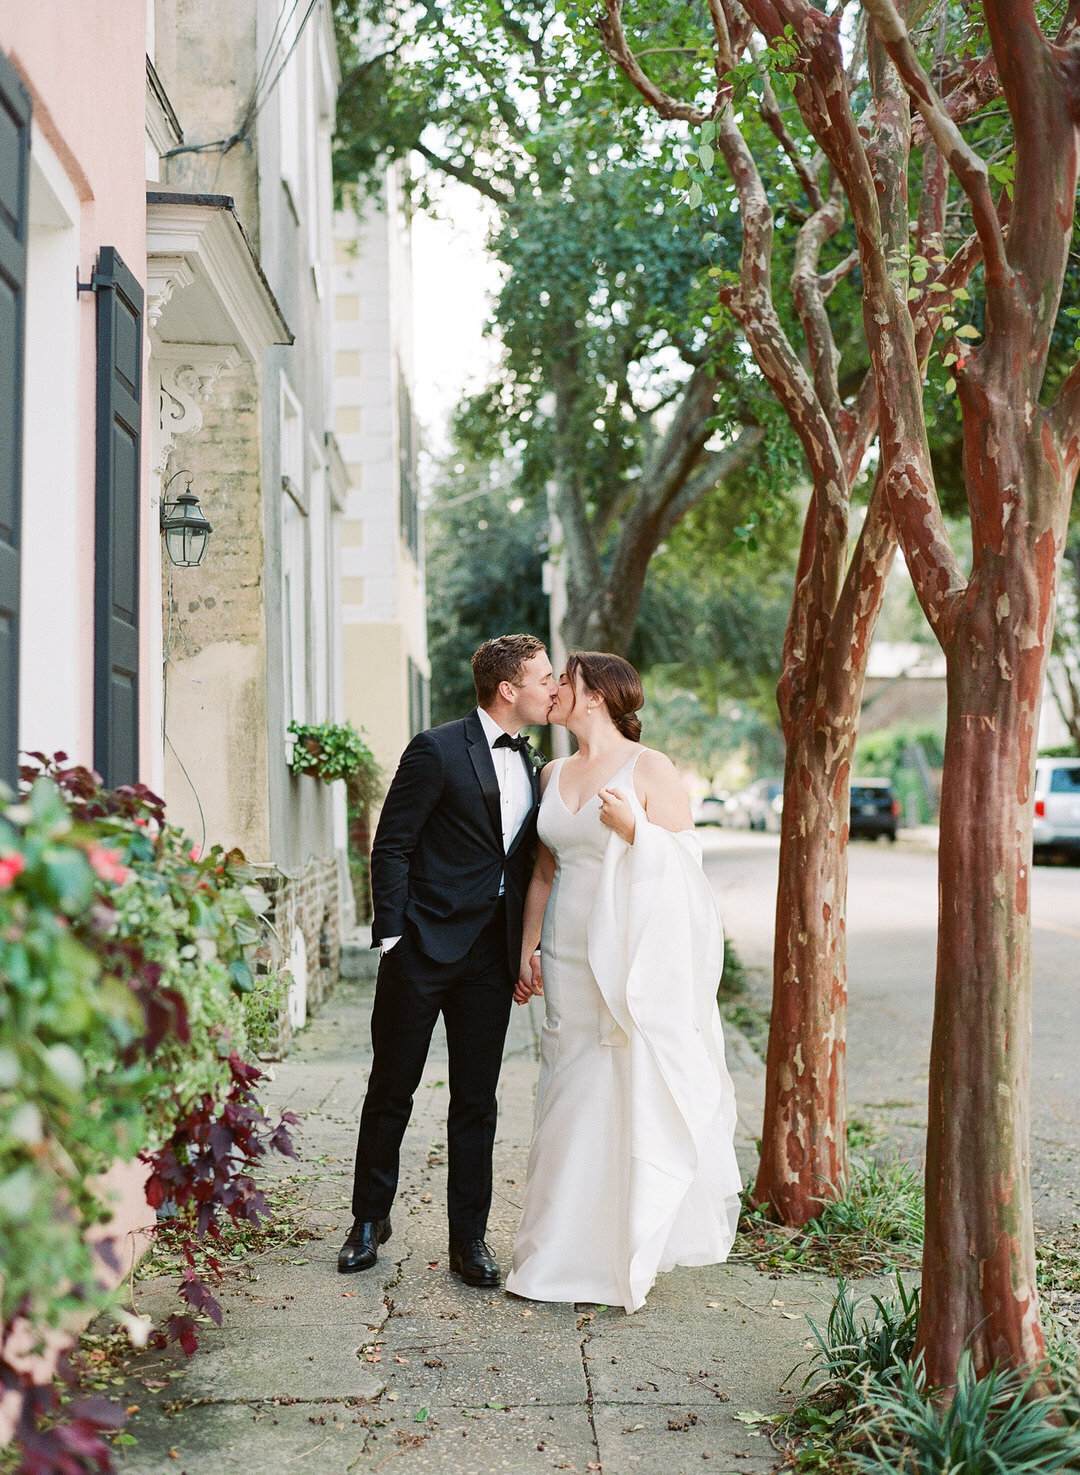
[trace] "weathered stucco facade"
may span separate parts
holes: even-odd
[[[340,651],[336,539],[342,488],[332,433],[328,363],[331,184],[329,147],[337,76],[328,0],[280,25],[275,0],[237,0],[221,13],[186,0],[156,0],[154,67],[184,139],[160,157],[161,188],[150,198],[163,226],[156,237],[163,278],[178,255],[185,265],[165,294],[157,330],[161,479],[173,498],[188,479],[214,529],[204,563],[196,569],[163,568],[165,791],[170,811],[194,837],[244,850],[274,901],[276,965],[291,971],[296,1019],[323,996],[336,974],[342,923],[351,924],[343,785],[290,774],[288,723],[340,721]],[[245,280],[231,314],[247,328],[228,343],[206,340],[207,303],[229,295],[216,281],[228,221],[241,230],[254,274],[234,268]],[[204,264],[169,246],[167,226],[179,243],[184,212],[218,211],[217,240],[205,231]],[[253,325],[263,315],[261,341]]]

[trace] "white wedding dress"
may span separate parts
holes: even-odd
[[[543,922],[542,959],[546,1015],[524,1206],[506,1289],[533,1300],[623,1305],[629,1313],[640,1308],[658,1273],[674,1266],[711,1264],[725,1260],[736,1232],[740,1179],[733,1148],[736,1108],[716,1002],[723,952],[722,931],[713,893],[700,867],[700,844],[693,830],[675,834],[650,823],[633,789],[633,769],[640,747],[609,782],[629,797],[637,820],[631,847],[600,822],[598,795],[571,814],[561,796],[559,760],[550,776],[538,818],[539,835],[556,859],[556,874]]]

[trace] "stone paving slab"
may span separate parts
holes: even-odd
[[[302,1114],[298,1163],[274,1162],[273,1177],[291,1179],[306,1238],[229,1266],[220,1294],[225,1326],[200,1328],[200,1349],[188,1360],[175,1347],[138,1358],[120,1398],[137,1407],[127,1426],[139,1442],[122,1454],[119,1468],[134,1475],[187,1470],[188,1475],[371,1472],[483,1475],[499,1470],[671,1474],[682,1469],[765,1472],[776,1468],[776,1451],[737,1413],[774,1412],[791,1401],[783,1379],[806,1352],[806,1312],[829,1298],[826,1282],[775,1281],[742,1265],[677,1270],[661,1277],[645,1308],[630,1318],[620,1309],[544,1304],[463,1286],[446,1268],[445,1121],[448,1099],[444,1042],[437,1034],[405,1143],[393,1234],[373,1271],[340,1277],[335,1256],[348,1227],[353,1147],[369,1058],[370,984],[342,983],[275,1070],[266,1095],[270,1114],[287,1107]],[[532,1118],[540,1005],[514,1011],[503,1071],[489,1239],[505,1272],[520,1211]],[[746,1172],[753,1164],[763,1076],[760,1063],[736,1035],[728,1052],[741,1108],[738,1150]],[[140,1284],[138,1308],[160,1318],[172,1311],[172,1282]]]

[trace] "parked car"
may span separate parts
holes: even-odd
[[[899,800],[895,797],[890,780],[886,778],[867,778],[852,781],[850,787],[850,806],[849,837],[876,838],[883,835],[892,843],[896,840],[901,807]]]
[[[727,796],[719,796],[712,794],[705,794],[693,807],[694,825],[699,826],[722,826],[725,821],[725,808]]]
[[[775,799],[782,798],[783,784],[776,780],[758,779],[748,787],[746,807],[750,829],[760,831],[770,830],[775,831],[779,829],[779,814],[773,807]]]
[[[1033,831],[1034,860],[1039,863],[1054,853],[1080,857],[1080,758],[1039,758],[1036,762]]]

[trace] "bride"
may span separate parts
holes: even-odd
[[[703,874],[687,798],[669,758],[640,744],[642,689],[635,669],[617,655],[579,651],[568,658],[549,717],[575,735],[579,751],[543,769],[537,860],[526,900],[517,1003],[542,992],[547,1006],[523,1214],[506,1289],[539,1301],[622,1304],[629,1313],[641,1307],[659,1271],[725,1260],[734,1238],[740,1181],[732,1143],[736,1111],[716,1002],[723,952],[722,930],[711,888]]]

